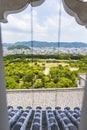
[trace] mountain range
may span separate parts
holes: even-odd
[[[3,46],[9,48],[7,47],[13,46],[22,45],[30,47],[34,46],[32,47],[40,47],[38,48],[45,47],[54,47],[54,48],[58,47],[71,48],[80,48],[87,47],[87,43],[81,42],[59,42],[61,43],[55,42],[48,42],[42,41],[44,42],[40,41],[25,41],[21,42],[18,42],[10,44],[12,43],[3,43]]]

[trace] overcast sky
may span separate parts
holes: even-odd
[[[33,40],[44,41],[58,41],[58,28],[59,10],[59,0],[46,0],[41,6],[33,8]],[[3,43],[12,43],[20,41],[30,41],[31,39],[31,6],[29,5],[25,10],[21,12],[16,14],[12,14],[8,16],[8,23],[6,24],[2,24],[2,39]],[[67,41],[68,42],[75,42],[73,41],[82,42],[86,42],[87,44],[87,29],[83,26],[77,24],[74,18],[70,16],[64,11],[63,7],[62,6],[61,27],[61,34],[60,41],[63,42]]]

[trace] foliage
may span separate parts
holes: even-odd
[[[21,49],[31,49],[27,46],[23,45],[15,45],[17,46],[14,45],[9,47],[8,46],[8,50]]]
[[[37,80],[37,81],[34,88],[43,88],[43,82],[41,80]]]
[[[75,71],[72,72],[69,68],[68,66],[62,67],[64,66],[58,65],[60,66],[51,68],[50,73],[52,81],[57,85],[55,86],[59,88],[63,88],[66,87],[64,88],[75,87],[77,85],[76,82],[77,78],[76,80],[77,75]]]
[[[67,78],[64,77],[60,78],[60,79],[56,86],[59,88],[66,88],[75,87],[73,84],[72,80],[71,80]]]
[[[12,60],[19,58],[22,59],[30,58],[39,59],[48,59],[52,60],[56,59],[61,60],[86,60],[87,62],[87,55],[83,55],[77,54],[79,55],[67,54],[43,54],[45,55],[39,54],[32,54],[34,55],[29,54],[25,55],[27,54],[14,54],[12,55],[8,55],[4,57],[5,59]]]
[[[66,87],[67,88],[72,87],[76,87],[77,85],[78,73],[84,73],[86,72],[87,60],[86,56],[80,55],[75,56],[69,55],[63,54],[65,55],[60,54],[62,55],[57,54],[55,55],[34,55],[34,59],[32,60],[32,55],[17,54],[15,55],[9,55],[5,57],[4,58],[5,67],[6,79],[6,85],[7,89],[21,89],[38,88],[62,88]],[[45,76],[44,71],[46,68],[46,64],[48,64],[49,70],[50,70],[48,75],[46,75]],[[57,63],[68,63],[68,65],[62,66],[64,65],[60,65]],[[54,67],[50,65],[51,63],[55,64],[56,62],[56,66]],[[69,68],[77,68],[77,70],[72,70]],[[49,60],[49,58],[56,58],[56,60],[53,59]],[[57,60],[57,58],[61,59],[63,60]],[[44,58],[47,58],[47,60],[44,60]],[[71,59],[75,58],[74,59],[74,60]],[[33,63],[31,62],[33,61]],[[41,59],[38,59],[39,58]],[[68,60],[65,60],[66,59]]]
[[[6,77],[6,85],[7,89],[19,89],[19,85],[18,84],[15,80],[14,78],[10,77]]]

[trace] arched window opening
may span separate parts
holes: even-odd
[[[38,5],[38,0],[30,4],[33,6],[42,5],[35,8],[29,6],[26,10],[21,13],[17,15],[15,14],[9,15],[8,20],[9,21],[7,25],[2,24],[2,42],[0,34],[0,43],[5,42],[10,42],[10,44],[3,44],[5,48],[3,49],[6,79],[6,85],[5,84],[3,63],[2,48],[1,44],[0,51],[1,55],[0,56],[0,62],[1,60],[0,69],[0,73],[1,73],[0,77],[1,89],[0,87],[1,92],[0,96],[2,100],[1,102],[3,105],[1,106],[0,113],[2,113],[1,118],[1,126],[0,124],[1,129],[4,127],[4,130],[8,130],[8,120],[9,122],[10,128],[15,130],[18,128],[24,129],[28,128],[32,130],[37,128],[41,130],[42,128],[47,129],[62,129],[67,127],[67,129],[72,128],[76,130],[79,129],[80,123],[81,112],[82,104],[82,100],[84,92],[84,87],[82,88],[81,82],[83,78],[85,83],[86,79],[86,44],[80,43],[81,42],[86,42],[85,28],[81,27],[75,23],[74,19],[67,15],[64,10],[61,1],[53,0],[49,3],[49,0],[42,0]],[[86,128],[85,119],[84,117],[86,113],[86,105],[84,105],[86,100],[86,86],[85,88],[85,94],[83,104],[83,109],[81,125],[82,129],[84,124],[84,128]],[[76,16],[76,21],[82,25],[86,25],[81,17]],[[4,15],[4,20],[0,20],[6,22],[6,12]],[[7,102],[8,108],[6,108],[6,94],[7,92]],[[4,116],[6,124],[5,127],[3,124]],[[5,85],[9,90],[5,92]],[[81,77],[84,72],[85,74],[85,78]],[[28,5],[26,1],[26,5],[24,2],[24,6]],[[79,31],[79,37],[76,35]],[[82,48],[82,51],[80,47],[84,45]],[[5,113],[3,115],[2,109]],[[75,11],[72,15],[74,16]],[[6,114],[8,110],[8,115]],[[22,9],[25,7],[21,7]],[[62,0],[67,1],[69,0]],[[84,33],[84,35],[81,34]],[[14,121],[17,120],[17,122]]]

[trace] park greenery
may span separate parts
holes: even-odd
[[[15,46],[10,46],[9,45],[8,50],[21,49],[31,49],[27,46],[23,45],[13,45]]]
[[[22,89],[39,88],[72,88],[77,87],[77,81],[79,78],[78,74],[81,73],[86,73],[86,69],[87,59],[85,55],[69,55],[65,54],[45,55],[30,55],[20,54],[17,54],[13,55],[8,55],[4,57],[5,70],[6,80],[6,88],[9,89]]]

